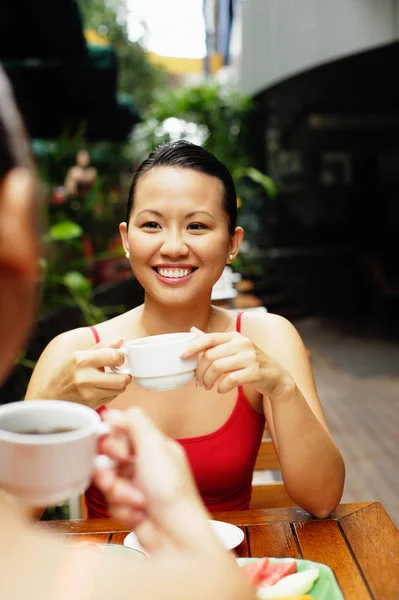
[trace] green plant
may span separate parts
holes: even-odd
[[[251,159],[248,151],[247,130],[247,120],[251,110],[251,99],[235,91],[214,83],[205,83],[200,85],[168,89],[157,94],[151,107],[147,110],[144,121],[135,128],[132,138],[132,157],[136,163],[142,161],[154,147],[163,142],[184,138],[204,146],[231,169],[250,165]]]
[[[133,42],[129,40],[127,25],[128,8],[126,0],[78,0],[85,28],[92,29],[114,46],[118,57],[118,68],[119,72],[118,83],[118,91],[134,96],[135,101],[140,109],[146,108],[153,102],[155,90],[166,84],[167,75],[161,68],[152,64],[148,59],[145,51],[139,42]]]

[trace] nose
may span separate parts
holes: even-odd
[[[162,255],[172,257],[174,258],[182,256],[187,256],[189,252],[189,248],[185,242],[184,237],[179,230],[171,230],[166,232],[160,251]]]

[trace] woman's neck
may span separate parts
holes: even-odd
[[[205,332],[209,332],[211,330],[214,313],[211,303],[204,303],[200,306],[184,308],[178,308],[172,311],[167,307],[156,305],[150,300],[146,298],[139,318],[141,326],[143,330],[143,335],[155,335],[169,333],[189,331],[193,326]]]

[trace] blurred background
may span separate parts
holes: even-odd
[[[396,69],[399,59],[399,0],[300,0],[2,0],[0,8],[0,61],[7,72],[29,132],[46,203],[47,233],[42,237],[45,247],[40,315],[27,350],[19,357],[14,371],[0,391],[0,403],[22,399],[34,364],[46,344],[57,334],[77,326],[94,324],[142,302],[142,293],[121,250],[117,227],[124,218],[127,193],[135,168],[159,142],[183,138],[205,146],[229,167],[236,183],[239,197],[239,219],[247,237],[233,268],[237,276],[219,284],[217,299],[237,308],[262,308],[286,317],[295,323],[309,350],[325,414],[346,461],[348,473],[344,501],[379,500],[399,524],[398,430],[399,426],[399,274],[398,263],[399,201],[399,93],[396,86]],[[235,293],[229,293],[234,278]]]

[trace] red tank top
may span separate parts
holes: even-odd
[[[198,487],[203,500],[208,510],[212,512],[248,509],[251,497],[252,475],[265,424],[265,418],[254,410],[245,396],[241,387],[239,387],[236,403],[231,414],[225,423],[218,429],[212,433],[201,436],[181,439],[177,440],[184,448],[189,461]],[[92,486],[85,493],[89,518],[100,518],[108,516],[107,506],[104,498],[98,489]],[[237,315],[236,329],[239,333],[241,329],[241,313]],[[103,406],[98,409],[100,415],[107,408]],[[95,338],[98,343],[99,337],[95,329]]]

